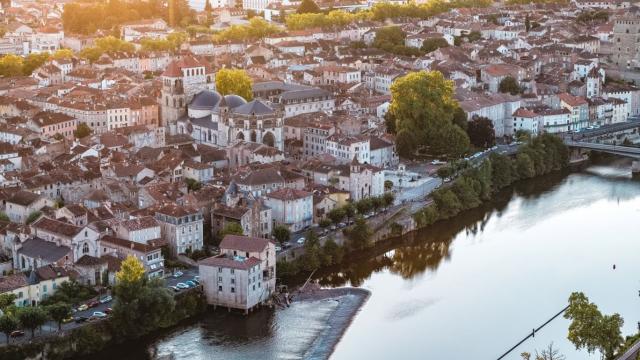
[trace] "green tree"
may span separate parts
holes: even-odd
[[[63,320],[70,316],[71,312],[71,305],[64,303],[55,303],[57,304],[50,305],[45,308],[48,313],[49,317],[57,323],[59,331],[60,329],[61,331]]]
[[[50,59],[50,55],[47,51],[43,53],[34,53],[27,55],[23,62],[23,67],[22,69],[23,75],[27,76],[31,75],[34,70],[40,67]]]
[[[0,221],[4,221],[9,222],[10,220],[8,216],[5,212],[0,212]]]
[[[0,76],[7,77],[19,76],[23,74],[23,60],[21,57],[14,55],[10,54],[3,56],[0,60]]]
[[[313,231],[309,231],[306,235],[306,239],[304,245],[304,253],[301,259],[302,269],[309,272],[315,270],[319,268],[321,264],[321,249],[318,237]]]
[[[498,90],[502,93],[509,93],[512,95],[516,95],[520,93],[522,91],[517,81],[514,77],[510,76],[505,76],[507,77],[503,78],[499,84],[499,86]]]
[[[344,255],[344,249],[335,242],[333,238],[329,238],[325,243],[322,249],[322,262],[324,266],[336,265],[342,263]]]
[[[0,310],[4,312],[6,308],[14,304],[14,303],[17,298],[16,294],[10,293],[3,293],[5,294],[0,294]]]
[[[390,180],[385,180],[384,183],[384,189],[385,191],[389,191],[392,190],[393,186],[393,182]]]
[[[372,202],[371,198],[366,198],[362,199],[354,204],[359,214],[364,215],[371,211],[372,209]]]
[[[276,225],[273,229],[273,235],[276,240],[281,244],[290,240],[290,237],[291,233],[288,227],[281,225]]]
[[[453,124],[454,124],[458,126],[462,129],[466,131],[468,126],[468,118],[466,112],[459,106],[457,106],[454,110],[453,118],[452,120]]]
[[[345,215],[345,210],[341,208],[334,208],[327,214],[328,218],[335,224],[339,223],[345,218],[346,214]]]
[[[610,360],[615,358],[615,353],[621,345],[623,341],[621,333],[621,328],[624,322],[622,318],[619,314],[607,315],[603,315],[595,304],[590,302],[588,298],[581,292],[573,292],[569,298],[569,306],[563,316],[570,321],[568,338],[576,347],[576,349],[585,349],[591,354],[597,349],[605,360]]]
[[[92,132],[91,128],[85,123],[81,121],[74,132],[74,136],[79,139],[82,138],[89,136]]]
[[[100,57],[101,55],[102,57],[103,52],[100,48],[93,46],[95,47],[86,47],[82,49],[79,53],[80,57],[87,60],[92,63],[96,62]]]
[[[479,40],[482,39],[482,36],[480,32],[478,31],[471,31],[466,37],[468,42],[474,42]]]
[[[440,218],[447,219],[458,214],[458,213],[464,209],[460,201],[456,195],[451,189],[444,188],[433,192],[432,195],[435,204],[440,213]]]
[[[189,191],[197,191],[201,189],[202,187],[202,183],[194,179],[190,178],[185,178],[185,182]]]
[[[219,93],[223,95],[233,94],[238,95],[249,101],[253,98],[252,85],[252,80],[244,70],[236,69],[228,69],[222,68],[216,74],[216,88]]]
[[[397,134],[396,139],[396,148],[399,155],[404,158],[412,158],[416,149],[417,143],[415,136],[409,130],[403,129]]]
[[[143,264],[136,257],[130,256],[123,261],[120,271],[116,273],[116,283],[114,287],[115,299],[111,320],[113,327],[118,330],[117,335],[126,338],[136,338],[155,330],[166,323],[169,314],[174,310],[175,302],[172,296],[159,279],[149,279],[145,276]]]
[[[387,192],[382,195],[383,205],[384,207],[388,207],[394,204],[395,196],[394,194],[390,192]]]
[[[35,211],[35,212],[30,213],[26,220],[26,224],[29,224],[37,220],[42,214],[43,213],[39,211]]]
[[[380,208],[384,206],[384,201],[383,197],[379,196],[381,197],[372,197],[371,200],[371,208],[373,209],[374,213],[377,213]]]
[[[492,172],[492,183],[495,190],[501,189],[512,184],[514,180],[513,167],[512,161],[507,157],[501,154],[492,153],[490,156],[490,159],[493,171]]]
[[[327,218],[324,218],[319,221],[319,226],[322,228],[326,228],[330,226],[331,226],[332,222],[331,220]]]
[[[296,12],[299,14],[316,13],[321,13],[321,10],[319,6],[312,0],[302,0],[302,1],[298,7]]]
[[[448,47],[449,45],[447,41],[443,38],[439,37],[441,38],[431,38],[424,41],[423,42],[421,49],[423,51],[426,53],[429,53],[434,51],[440,48]]]
[[[0,333],[1,331],[5,335],[6,339],[6,343],[9,344],[10,338],[11,333],[16,330],[17,330],[18,326],[18,322],[13,316],[8,314],[3,314],[5,315],[0,316]]]
[[[20,324],[24,329],[30,330],[32,339],[35,335],[35,329],[45,324],[47,320],[47,313],[40,307],[24,307],[19,309],[17,313],[17,317]]]
[[[355,221],[355,223],[349,230],[348,228],[347,236],[349,240],[349,245],[352,250],[362,250],[367,248],[371,246],[371,238],[372,233],[366,221],[362,216],[358,216]]]
[[[495,145],[495,132],[493,122],[489,119],[485,117],[479,117],[472,120],[473,121],[468,122],[467,133],[471,143],[475,146],[479,148],[485,149],[491,147]]]
[[[456,108],[460,106],[453,97],[453,83],[447,79],[438,71],[422,71],[410,73],[396,79],[391,86],[392,101],[389,110],[395,118],[398,132],[396,139],[396,145],[398,152],[403,157],[411,154],[420,146],[426,147],[434,154],[449,154],[453,156],[458,156],[467,150],[469,142],[468,137],[463,129],[453,123],[453,118]]]
[[[224,236],[229,234],[236,235],[242,235],[244,234],[244,230],[242,228],[241,224],[237,222],[230,222],[225,225],[225,226],[221,233],[221,237],[225,237]]]
[[[74,52],[70,49],[63,49],[65,48],[57,50],[51,55],[52,60],[53,59],[60,60],[65,59],[69,59],[73,58]]]
[[[344,209],[344,214],[347,221],[351,220],[355,215],[356,213],[356,207],[353,203],[349,202],[342,207],[343,211]]]
[[[518,178],[523,179],[527,179],[532,177],[536,175],[534,163],[529,155],[523,153],[519,153],[516,157],[516,161],[515,165],[516,167],[516,171]]]
[[[76,305],[97,295],[96,291],[88,285],[81,284],[76,281],[65,281],[59,285],[54,293],[42,301],[40,305],[51,305],[59,302]]]
[[[452,167],[450,166],[442,166],[436,171],[437,176],[443,180],[447,178],[451,178],[452,177],[454,173]]]

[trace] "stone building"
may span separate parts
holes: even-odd
[[[203,286],[207,301],[210,305],[240,309],[247,313],[256,306],[261,304],[268,300],[275,289],[276,271],[275,244],[267,239],[232,235],[226,235],[220,244],[220,255],[208,258],[199,262],[199,272],[200,280]]]

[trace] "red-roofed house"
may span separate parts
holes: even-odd
[[[236,235],[226,235],[220,245],[220,255],[201,260],[199,264],[199,275],[208,303],[215,306],[241,309],[247,312],[257,305],[262,303],[269,299],[275,288],[276,269],[275,244],[267,239],[247,237]]]

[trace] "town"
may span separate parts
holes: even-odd
[[[170,322],[160,315],[196,292],[209,306],[248,315],[262,307],[289,306],[288,288],[320,269],[340,265],[373,246],[479,206],[499,190],[519,180],[547,174],[584,160],[589,149],[633,159],[633,173],[640,173],[640,90],[640,8],[624,0],[521,1],[369,1],[173,0],[49,1],[2,0],[0,23],[0,327],[6,344],[18,346],[111,320],[128,339],[144,335]]]

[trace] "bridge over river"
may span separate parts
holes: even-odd
[[[640,147],[621,145],[616,144],[616,141],[610,141],[607,144],[607,139],[621,134],[637,132],[640,127],[640,119],[637,118],[627,122],[603,126],[596,129],[587,129],[564,137],[564,142],[569,148],[601,152],[629,158],[633,159],[632,167],[632,171],[634,175],[640,174]]]

